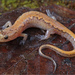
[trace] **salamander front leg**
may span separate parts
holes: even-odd
[[[20,41],[20,45],[23,44],[24,45],[26,40],[28,36],[29,35],[23,33],[19,36],[24,38]]]
[[[47,39],[51,36],[50,35],[55,33],[54,30],[54,28],[51,28],[47,30],[44,37],[40,39],[43,40]]]
[[[8,27],[12,26],[11,21],[7,21],[5,24],[5,25],[2,26],[2,29],[8,28]]]

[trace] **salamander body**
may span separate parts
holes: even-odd
[[[44,14],[40,12],[34,11],[29,11],[31,12],[27,12],[23,14],[17,19],[13,25],[10,25],[10,23],[7,23],[11,26],[9,27],[8,27],[2,30],[0,30],[0,42],[7,42],[15,39],[16,38],[22,36],[20,37],[24,37],[23,41],[24,40],[28,39],[27,38],[27,34],[23,34],[22,32],[28,28],[32,27],[36,27],[42,29],[47,30],[45,35],[43,39],[42,37],[41,40],[44,40],[49,38],[50,36],[50,34],[58,34],[62,36],[63,37],[64,37],[71,42],[74,48],[74,50],[70,51],[64,51],[54,46],[50,45],[42,45],[39,50],[40,53],[41,49],[46,48],[44,47],[49,47],[50,48],[59,54],[66,57],[71,57],[75,56],[75,34],[63,25],[57,21]]]

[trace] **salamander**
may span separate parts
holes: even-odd
[[[7,27],[2,30],[0,30],[0,42],[6,42],[16,39],[18,37],[24,37],[22,41],[21,42],[21,43],[25,43],[25,39],[26,40],[28,35],[24,33],[21,33],[28,28],[33,27],[39,28],[45,30],[46,30],[45,36],[42,38],[40,39],[43,40],[48,39],[49,38],[51,34],[57,34],[62,36],[63,37],[64,37],[71,42],[74,48],[72,51],[65,51],[56,47],[55,46],[46,44],[47,45],[42,45],[39,49],[39,54],[44,57],[47,57],[40,51],[44,48],[49,48],[53,50],[59,54],[65,57],[74,57],[75,55],[75,34],[67,28],[62,24],[46,15],[46,14],[36,11],[31,11],[24,13],[17,19],[13,25],[12,25],[10,21],[9,21],[4,25]]]

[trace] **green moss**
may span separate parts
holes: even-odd
[[[41,0],[41,2],[44,2],[44,0]]]
[[[5,7],[5,0],[2,0],[2,2],[1,6],[4,7]]]
[[[56,3],[54,4],[61,5],[67,7],[69,7],[69,5],[67,5],[63,2],[65,2],[65,0],[58,0],[57,2],[54,0],[1,0],[1,3],[0,8],[3,9],[3,13],[5,11],[9,11],[17,8],[18,7],[23,7],[24,5],[24,7],[37,8],[43,5],[44,6],[50,5],[52,3]],[[71,1],[68,2],[71,3]]]
[[[6,4],[8,5],[16,2],[16,0],[7,0]]]
[[[65,0],[57,2],[56,3],[57,5],[61,5],[64,6],[66,5],[62,2]]]
[[[1,12],[0,15],[2,14]]]
[[[18,5],[18,3],[14,3],[13,5],[12,3],[13,8],[16,8]]]
[[[68,8],[72,8],[70,7],[73,6],[72,1],[69,1],[64,0],[56,2],[57,5],[60,5]],[[74,7],[71,9],[75,9]]]
[[[22,2],[21,5],[23,5],[25,7],[35,8],[39,7],[38,2],[34,0],[33,2],[31,1],[27,1],[29,0]]]
[[[32,0],[1,0],[2,3],[1,6],[4,10],[5,11],[14,9],[18,7],[24,6],[25,7],[35,8],[39,7],[38,1],[37,0],[33,0],[33,3]]]
[[[14,7],[12,8],[16,7],[16,4],[13,4],[17,1],[15,0],[2,0],[2,2],[1,6],[4,10],[5,11],[10,10],[11,7]]]

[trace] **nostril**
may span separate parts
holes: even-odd
[[[4,38],[4,39],[8,39],[8,38],[7,34]]]

